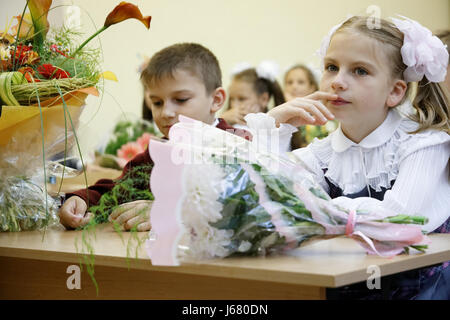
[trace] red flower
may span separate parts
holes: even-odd
[[[15,57],[16,61],[20,61],[18,62],[22,64],[25,62],[27,54],[31,50],[31,46],[22,45],[18,45],[15,50]],[[11,53],[14,53],[14,49],[11,49]]]
[[[30,83],[35,82],[40,82],[40,80],[35,78],[34,79],[35,71],[30,67],[23,67],[19,69],[16,71],[20,72],[25,75],[26,80]]]
[[[65,57],[69,58],[69,56],[68,56],[63,52],[60,50],[59,49],[56,44],[52,44],[50,47],[50,51],[51,50],[60,54],[64,56]]]
[[[40,58],[36,52],[31,50],[32,48],[31,46],[27,46],[21,44],[20,46],[19,44],[15,50],[15,58],[16,64],[20,65],[31,64],[38,62]],[[10,49],[12,50],[10,51],[13,56],[14,53],[14,49]]]
[[[65,78],[69,78],[70,76],[69,72],[66,71],[62,69],[56,67],[50,64],[43,64],[36,69],[39,73],[39,74],[48,79],[53,79],[55,78],[60,79]]]

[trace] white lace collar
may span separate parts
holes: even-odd
[[[358,144],[353,142],[344,135],[340,127],[326,138],[320,140],[316,138],[305,150],[306,154],[299,149],[297,153],[300,159],[311,153],[318,160],[317,164],[322,170],[326,170],[325,176],[335,185],[341,188],[344,194],[352,194],[360,191],[369,185],[377,191],[381,191],[381,187],[390,189],[392,181],[398,176],[400,163],[410,154],[425,147],[443,143],[448,143],[450,136],[442,131],[428,130],[415,134],[410,133],[417,129],[418,124],[400,114],[396,109],[389,111],[385,120],[381,125]]]
[[[403,117],[395,110],[390,110],[388,113],[386,118],[381,125],[372,132],[359,143],[358,144],[348,139],[342,131],[340,123],[336,130],[331,135],[331,146],[335,152],[344,152],[349,148],[353,146],[357,146],[368,149],[374,148],[379,146],[387,142],[392,136],[398,128],[403,119]]]

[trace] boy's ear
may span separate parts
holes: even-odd
[[[387,99],[386,104],[389,107],[394,107],[398,105],[401,102],[405,95],[407,88],[407,83],[403,80],[397,79],[394,83],[391,91]]]
[[[218,88],[216,88],[213,93],[213,102],[211,108],[211,113],[215,113],[221,109],[225,103],[226,99],[226,92],[224,88],[220,87]]]

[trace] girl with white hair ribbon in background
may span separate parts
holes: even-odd
[[[229,96],[228,108],[220,116],[236,128],[248,130],[255,136],[257,136],[258,127],[254,126],[253,130],[249,129],[244,118],[246,115],[254,113],[265,113],[268,111],[270,102],[273,96],[274,106],[282,104],[285,102],[284,94],[276,78],[279,73],[279,65],[273,61],[265,60],[260,63],[257,67],[252,67],[250,63],[242,62],[236,65],[232,71],[232,80],[228,90]],[[291,132],[284,130],[286,138],[280,136],[277,140],[276,152],[281,151],[283,152],[290,151],[290,144]],[[279,131],[273,122],[272,130]],[[297,129],[292,129],[293,133]]]

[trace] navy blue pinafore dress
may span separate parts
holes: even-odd
[[[369,289],[366,282],[362,282],[337,288],[327,288],[327,299],[332,300],[450,300],[450,261],[449,261],[432,266],[408,271],[388,276],[381,277],[381,289]],[[357,193],[344,195],[342,189],[336,186],[325,177],[325,179],[329,187],[329,194],[332,199],[343,196],[351,198],[370,197],[383,201],[385,192],[393,187],[395,180],[391,181],[391,188],[382,188],[378,192],[369,186],[370,191],[366,188]],[[432,232],[436,233],[450,233],[450,218],[442,225]]]

